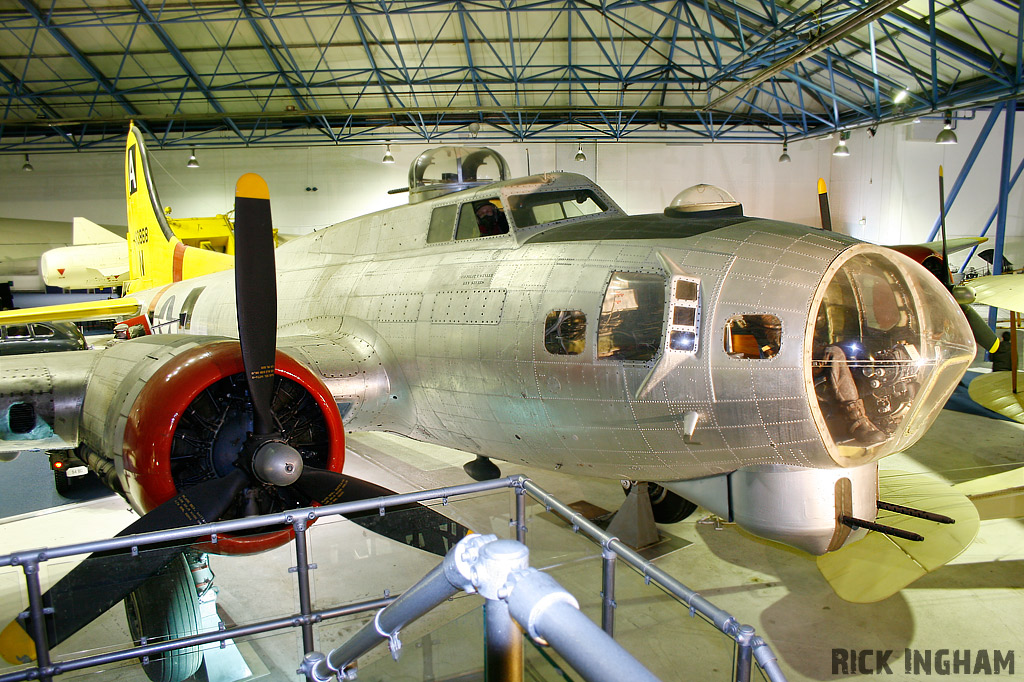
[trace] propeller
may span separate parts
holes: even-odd
[[[272,486],[281,489],[287,499],[301,505],[325,505],[393,495],[394,491],[368,481],[308,465],[280,431],[273,413],[277,315],[276,276],[272,223],[268,188],[262,177],[247,173],[236,184],[235,233],[235,280],[239,337],[244,370],[253,410],[253,427],[230,473],[192,486],[155,508],[118,533],[118,537],[217,521],[229,511],[245,488]],[[154,576],[184,550],[181,546],[156,545],[129,557],[124,552],[93,553],[43,595],[44,607],[55,607],[43,624],[50,647],[58,645]],[[348,515],[349,519],[374,532],[421,549],[442,555],[469,531],[464,526],[423,505],[414,503],[391,508],[383,517],[376,509]],[[14,664],[35,659],[35,647],[28,633],[31,623],[14,620],[0,634],[0,656]]]
[[[975,339],[978,344],[989,352],[994,352],[999,346],[1000,339],[984,319],[968,304],[959,303],[960,307],[964,314],[970,326]],[[942,257],[944,273],[943,282],[947,289],[952,294],[954,289],[948,264],[947,242],[945,214],[944,179],[943,168],[940,164],[939,169],[939,187],[940,219],[942,246]]]
[[[821,229],[828,231],[832,231],[832,225],[826,184],[823,178],[819,178],[818,183],[819,211],[821,219]]]

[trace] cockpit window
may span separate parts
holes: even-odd
[[[480,237],[500,235],[508,233],[509,227],[500,199],[492,198],[463,204],[459,216],[456,240],[468,239]]]
[[[558,355],[576,355],[582,352],[585,346],[586,326],[586,317],[584,313],[578,310],[568,311],[551,311],[546,317],[544,335],[545,349],[550,353]]]
[[[732,357],[744,359],[767,359],[776,356],[780,349],[782,324],[778,317],[768,314],[746,314],[732,317],[727,321],[725,335],[725,351]]]
[[[509,198],[511,213],[515,225],[520,229],[572,219],[601,215],[608,210],[608,205],[590,189],[579,189],[553,192],[543,192],[515,195]]]
[[[652,274],[624,272],[614,272],[611,277],[602,306],[598,329],[598,358],[637,361],[646,361],[654,358],[661,346],[664,323],[665,291],[666,284],[664,276]]]
[[[454,231],[454,226],[457,207],[455,204],[451,204],[435,208],[432,212],[427,238],[427,243],[434,243],[451,241]]]

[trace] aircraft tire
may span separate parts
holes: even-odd
[[[200,630],[199,603],[190,569],[184,555],[179,555],[163,569],[134,591],[124,600],[129,630],[136,644],[140,644],[143,636],[150,642],[160,641],[198,634]],[[197,672],[203,659],[199,646],[193,646],[150,657],[143,665],[144,671],[151,682],[184,682]]]
[[[670,524],[680,522],[692,514],[697,508],[696,504],[678,495],[655,483],[647,482],[648,490],[655,522],[661,524]],[[635,481],[622,481],[625,494],[629,493]]]
[[[66,498],[69,494],[71,489],[71,482],[66,472],[62,469],[53,469],[54,484],[56,492],[61,496]]]

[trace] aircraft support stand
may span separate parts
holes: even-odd
[[[646,482],[639,482],[632,486],[623,504],[613,518],[607,529],[608,534],[618,539],[635,550],[650,546],[658,542],[659,536],[654,517]]]

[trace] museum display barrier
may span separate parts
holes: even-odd
[[[432,503],[456,518],[461,517],[459,505],[486,497],[489,520],[466,524],[503,545],[527,544],[532,572],[541,569],[544,582],[568,584],[589,628],[612,637],[630,655],[643,662],[665,654],[644,649],[644,620],[656,628],[658,609],[688,607],[694,632],[681,633],[679,641],[687,643],[671,666],[684,665],[702,679],[785,679],[769,646],[747,627],[525,477],[513,476],[491,481],[132,536],[0,555],[0,584],[10,587],[19,576],[26,586],[37,662],[0,670],[0,682],[53,678],[78,671],[117,670],[128,679],[168,679],[198,663],[241,670],[232,680],[257,675],[259,667],[293,674],[304,654],[337,646],[369,622],[370,629],[400,592],[411,593],[421,575],[438,573],[438,556],[378,535],[341,517],[346,513],[372,509],[389,516],[408,512],[388,509],[412,502]],[[72,557],[92,552],[108,552],[112,563],[104,578],[116,580],[118,572],[145,552],[178,552],[181,567],[172,562],[165,571],[192,571],[200,602],[217,600],[231,619],[197,606],[198,624],[165,635],[154,634],[142,622],[153,609],[131,608],[136,592],[125,602],[129,634],[109,612],[99,621],[51,653],[45,642],[41,584],[60,577]],[[405,644],[392,659],[386,646],[358,659],[366,679],[444,677],[481,671],[486,665],[482,601],[453,587],[452,598],[441,599],[441,608],[395,633]],[[216,587],[210,587],[213,575],[200,552],[181,550],[199,541],[215,542],[218,536],[280,525],[292,526],[294,542],[255,557],[218,557]],[[565,679],[561,671],[580,664],[580,652],[557,653],[526,635],[523,658],[535,679]],[[456,545],[445,529],[410,528],[426,544]],[[600,661],[575,671],[585,679],[602,679]],[[62,609],[75,607],[72,594],[54,606],[57,619]],[[624,563],[635,571],[616,576],[616,564]],[[508,490],[508,514],[502,513],[501,491]],[[110,641],[95,642],[96,628]],[[616,612],[623,619],[616,633]],[[528,634],[532,624],[521,623]]]

